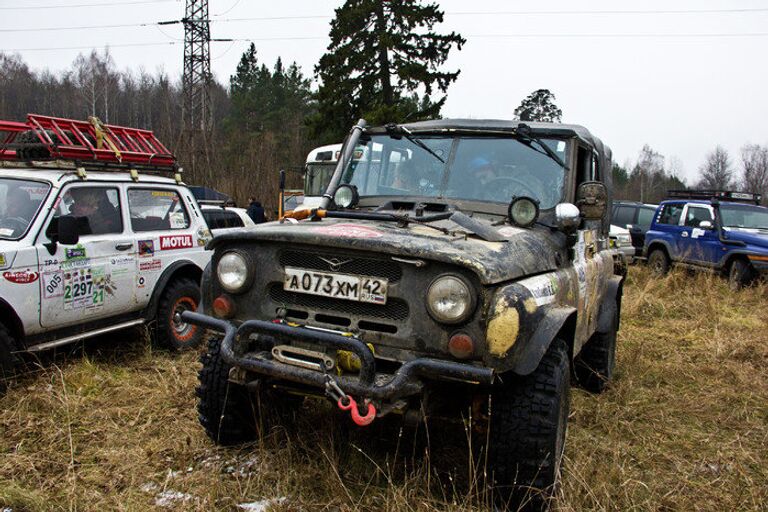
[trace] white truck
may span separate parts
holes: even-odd
[[[0,121],[0,392],[13,377],[26,352],[37,352],[140,324],[153,323],[155,340],[175,350],[196,346],[204,336],[200,328],[180,321],[179,312],[197,310],[200,300],[199,281],[211,255],[204,246],[212,238],[196,200],[182,181],[171,153],[149,131],[105,125],[94,118],[87,122],[30,115],[26,123]]]

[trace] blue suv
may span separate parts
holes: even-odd
[[[759,206],[761,196],[757,194],[723,191],[689,191],[669,191],[669,199],[662,202],[657,209],[650,228],[646,235],[643,252],[652,270],[659,275],[665,274],[673,263],[693,268],[722,273],[728,277],[731,289],[736,289],[749,284],[755,277],[768,275],[768,208]]]

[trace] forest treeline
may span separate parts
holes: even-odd
[[[381,2],[377,0],[346,0],[331,23],[329,48],[309,75],[294,63],[285,65],[279,57],[275,63],[260,62],[253,43],[242,55],[226,86],[212,79],[210,89],[212,120],[210,131],[191,138],[184,131],[181,80],[162,71],[120,70],[108,50],[78,56],[68,69],[57,73],[31,69],[20,56],[0,53],[0,119],[23,120],[29,112],[78,119],[94,115],[106,123],[151,129],[176,154],[185,170],[186,183],[211,186],[231,195],[242,205],[251,194],[263,202],[269,211],[276,210],[279,169],[288,170],[288,187],[301,187],[301,172],[307,152],[315,146],[341,141],[359,117],[372,123],[407,122],[439,117],[450,87],[461,71],[443,69],[450,52],[461,48],[467,41],[457,33],[440,34],[435,29],[444,19],[438,5],[417,0],[410,2]],[[661,155],[646,144],[635,161],[613,166],[615,197],[655,203],[664,198],[667,190],[688,186],[703,188],[738,188],[761,193],[768,199],[768,146],[748,144],[735,157],[719,146],[707,155],[696,180],[688,184],[680,178],[683,168],[678,160]],[[549,89],[537,89],[513,110],[518,119],[561,122],[562,113]]]

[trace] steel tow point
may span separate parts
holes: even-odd
[[[368,408],[365,415],[361,417],[356,401],[352,397],[348,395],[339,387],[337,383],[330,375],[325,374],[325,389],[328,396],[335,401],[338,407],[343,411],[350,411],[351,418],[356,425],[361,426],[366,426],[372,423],[376,416],[376,410],[374,405],[366,400]]]

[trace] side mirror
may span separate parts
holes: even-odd
[[[80,235],[87,234],[89,233],[88,224],[88,219],[85,217],[77,217],[69,215],[65,215],[58,218],[58,231],[57,236],[58,242],[64,245],[74,245],[78,243]]]
[[[607,190],[605,186],[602,182],[594,181],[583,182],[578,188],[576,193],[577,205],[582,215],[585,220],[599,220],[603,218],[607,209]]]
[[[559,203],[555,209],[555,219],[556,227],[563,232],[570,233],[578,229],[581,221],[581,213],[578,207],[571,203]]]
[[[714,227],[711,221],[705,220],[703,221],[701,221],[699,225],[700,228],[708,230],[712,230]]]

